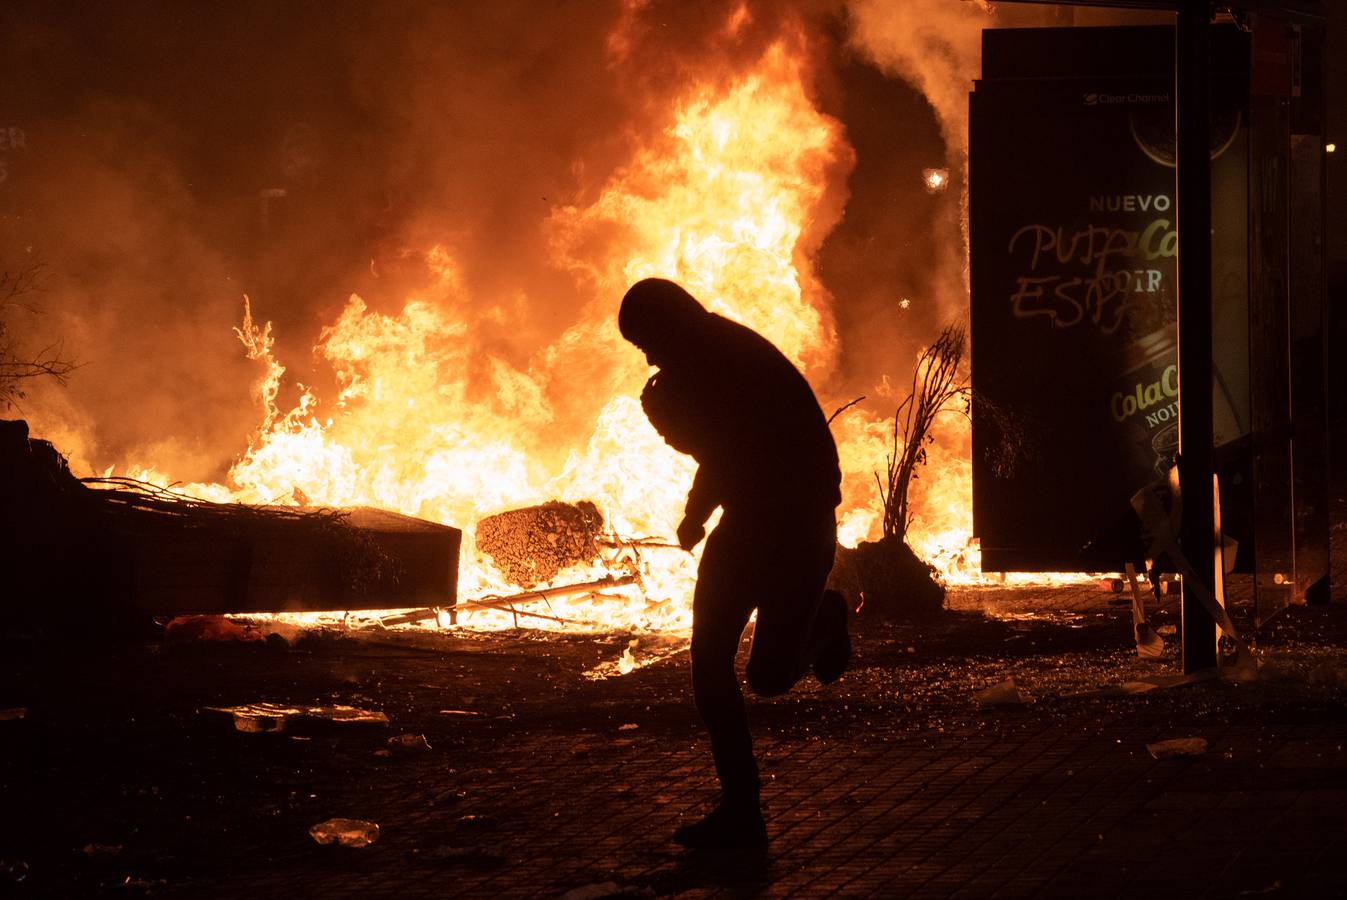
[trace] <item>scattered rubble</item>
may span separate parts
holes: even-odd
[[[309,833],[316,842],[321,845],[336,844],[343,847],[364,848],[379,839],[380,831],[378,824],[363,820],[344,818],[333,818],[310,827]]]

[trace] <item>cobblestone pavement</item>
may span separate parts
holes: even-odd
[[[827,690],[808,679],[786,697],[750,703],[763,766],[770,847],[760,856],[687,854],[668,839],[675,826],[705,812],[716,796],[708,753],[691,707],[685,652],[617,678],[594,680],[584,674],[619,657],[631,635],[461,634],[406,640],[390,634],[370,641],[315,634],[290,647],[94,642],[61,645],[8,638],[0,649],[0,708],[23,707],[27,717],[0,721],[0,893],[18,896],[364,897],[559,896],[577,889],[644,896],[1133,897],[1347,896],[1347,606],[1290,609],[1258,634],[1266,666],[1256,683],[1205,682],[1129,695],[1118,685],[1179,670],[1173,649],[1158,661],[1139,660],[1131,643],[1129,611],[1096,587],[961,592],[950,598],[953,610],[928,622],[860,628],[854,670]],[[385,711],[390,726],[247,734],[205,707],[256,701],[348,704]],[[364,849],[317,846],[308,827],[336,816],[377,821],[381,837]],[[983,709],[974,694],[1011,676],[1029,702]],[[1206,739],[1205,754],[1156,760],[1146,744],[1182,736]],[[430,752],[386,755],[388,737],[425,734]],[[1156,626],[1178,624],[1163,612]]]
[[[1127,645],[1125,610],[1104,608],[1024,621],[955,613],[934,624],[879,629],[861,635],[856,670],[832,689],[806,683],[785,698],[751,705],[765,772],[770,849],[760,857],[688,855],[668,840],[673,827],[705,810],[714,797],[713,775],[690,706],[683,655],[614,680],[590,681],[576,674],[625,647],[625,638],[511,636],[443,638],[434,650],[345,640],[309,640],[282,654],[252,647],[123,648],[114,653],[23,662],[28,676],[63,671],[64,686],[32,698],[29,719],[0,723],[7,813],[0,858],[27,865],[27,878],[10,886],[20,896],[86,896],[112,891],[181,896],[554,896],[598,882],[647,895],[1031,896],[1342,896],[1347,890],[1347,720],[1341,687],[1312,682],[1347,666],[1342,607],[1294,610],[1263,640],[1280,678],[1248,685],[1212,682],[1130,696],[1093,696],[1092,688],[1175,668],[1175,661],[1141,662]],[[390,729],[267,735],[239,733],[204,705],[260,700],[346,703],[387,711]],[[334,815],[378,821],[380,840],[361,850],[316,846],[307,827]],[[981,710],[972,694],[1010,674],[1032,702]],[[1153,760],[1146,743],[1191,735],[1210,742],[1201,756]],[[389,734],[424,733],[434,749],[420,755],[378,756]]]

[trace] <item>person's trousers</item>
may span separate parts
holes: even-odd
[[[744,702],[734,664],[742,633],[755,607],[758,611],[746,674],[750,688],[761,697],[786,693],[805,673],[830,635],[815,625],[821,599],[833,561],[837,531],[832,508],[820,512],[726,512],[705,545],[694,596],[691,653],[695,703],[709,736],[726,803],[756,801],[760,785]]]

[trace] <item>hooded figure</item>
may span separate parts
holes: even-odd
[[[724,513],[703,552],[693,604],[692,666],[695,703],[710,735],[723,801],[704,821],[676,830],[674,839],[690,847],[753,846],[767,840],[759,802],[759,778],[734,661],[743,630],[755,608],[758,612],[746,679],[757,695],[772,696],[787,692],[812,665],[820,682],[829,683],[841,675],[850,659],[846,604],[839,593],[824,590],[836,543],[835,507],[840,501],[840,474],[835,444],[822,411],[805,378],[778,349],[751,329],[708,311],[679,285],[663,279],[646,279],[633,286],[622,299],[618,328],[658,369],[642,391],[642,405],[652,424],[671,446],[694,457],[699,465],[677,533],[680,544],[690,551],[705,535],[705,523],[718,506]]]

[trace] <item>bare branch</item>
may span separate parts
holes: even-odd
[[[33,261],[15,271],[0,266],[0,408],[11,409],[27,396],[23,386],[31,379],[52,378],[64,386],[67,378],[77,367],[74,361],[64,357],[60,343],[51,344],[34,354],[30,354],[20,349],[4,317],[5,313],[16,307],[37,313],[37,306],[22,299],[39,293],[43,290],[44,262]]]
[[[926,445],[933,440],[930,431],[935,419],[943,412],[952,411],[951,405],[960,397],[967,399],[970,388],[959,372],[967,335],[962,325],[946,326],[934,343],[920,355],[913,374],[911,391],[895,410],[892,453],[888,457],[887,482],[881,484],[881,497],[884,507],[883,533],[885,537],[904,538],[913,516],[909,502],[909,488],[918,467],[926,463]]]
[[[839,415],[867,398],[863,395],[854,399],[840,407],[829,416],[826,424],[830,425]]]

